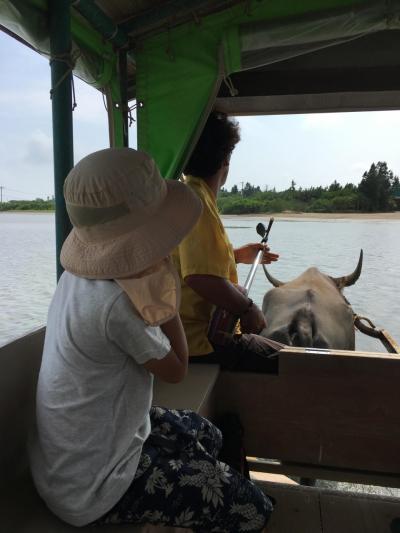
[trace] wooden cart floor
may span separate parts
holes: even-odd
[[[283,485],[278,483],[258,482],[265,492],[276,499],[275,510],[271,518],[266,533],[400,533],[400,500],[395,498],[331,491],[316,488],[293,485]]]

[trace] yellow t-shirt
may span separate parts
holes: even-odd
[[[219,215],[215,197],[206,182],[200,178],[187,176],[185,182],[202,200],[203,210],[199,220],[193,229],[172,253],[172,258],[179,273],[181,281],[182,293],[180,313],[188,342],[190,356],[203,355],[213,352],[213,348],[207,337],[208,328],[214,308],[213,304],[205,300],[185,283],[184,278],[192,274],[217,276],[229,280],[233,283],[238,282],[236,265],[232,246],[226,233]]]

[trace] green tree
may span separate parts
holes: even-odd
[[[246,182],[242,191],[244,197],[248,197],[251,196],[254,192],[254,187],[248,182]]]
[[[334,181],[329,187],[329,192],[337,192],[341,190],[342,188],[340,184],[335,180]]]
[[[394,176],[391,187],[391,194],[393,195],[400,196],[400,181],[398,176]]]
[[[364,172],[363,176],[358,189],[361,195],[361,207],[369,211],[387,211],[390,207],[390,193],[394,177],[393,172],[387,168],[387,162],[378,162],[377,164],[373,163],[368,172]]]

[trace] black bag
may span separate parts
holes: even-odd
[[[228,413],[220,416],[214,423],[220,430],[223,436],[223,443],[222,448],[219,454],[218,459],[236,470],[249,480],[250,476],[244,445],[244,431],[237,414],[232,413]]]

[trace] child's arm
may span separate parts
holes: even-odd
[[[171,344],[171,351],[161,360],[152,359],[145,363],[144,367],[163,381],[171,383],[177,383],[183,380],[187,372],[188,364],[188,349],[187,342],[179,314],[177,314],[173,319],[160,326],[165,335],[167,336]]]

